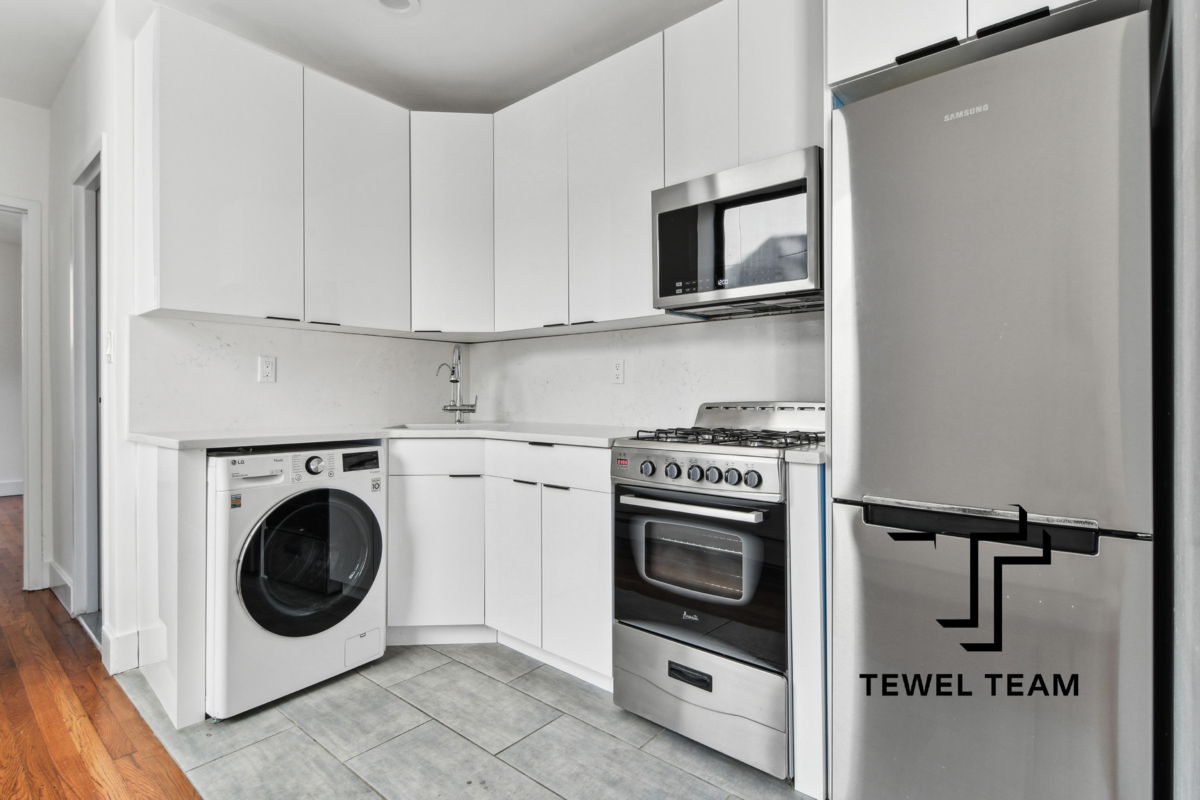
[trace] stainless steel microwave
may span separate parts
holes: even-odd
[[[652,195],[654,242],[654,307],[707,318],[750,315],[822,307],[821,276],[821,148],[816,146],[653,191]]]

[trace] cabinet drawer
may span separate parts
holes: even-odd
[[[389,448],[389,475],[437,475],[482,474],[484,465],[483,440],[420,439],[391,440]]]
[[[485,447],[485,468],[487,475],[606,492],[610,492],[610,450],[606,448],[563,445],[540,445],[536,443],[488,440]]]

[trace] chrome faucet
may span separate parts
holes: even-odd
[[[436,375],[440,375],[442,367],[449,368],[452,394],[451,403],[443,406],[442,411],[453,412],[455,416],[455,425],[464,423],[463,414],[468,413],[475,413],[478,397],[470,404],[462,404],[461,399],[461,391],[460,387],[462,370],[461,357],[461,346],[456,344],[453,349],[452,364],[442,363],[438,368]]]

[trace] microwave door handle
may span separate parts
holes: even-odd
[[[764,517],[763,511],[752,511],[693,505],[652,499],[628,495],[620,495],[619,500],[620,504],[665,511],[672,511],[719,519],[751,523],[761,523]]]

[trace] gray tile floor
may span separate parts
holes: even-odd
[[[265,707],[217,724],[201,723],[176,732],[139,670],[116,677],[160,740],[206,800],[283,800],[468,798],[598,800],[753,800],[800,797],[785,783],[613,706],[609,693],[498,644],[390,647],[382,659]]]

